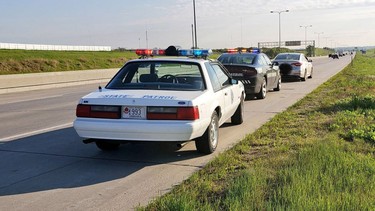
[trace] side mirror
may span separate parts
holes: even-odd
[[[279,66],[279,63],[278,62],[274,62],[273,61],[272,66]]]
[[[234,79],[231,79],[231,84],[234,85],[238,84],[238,80]]]
[[[309,59],[308,62],[313,62],[312,59]]]

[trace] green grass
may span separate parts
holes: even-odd
[[[66,51],[48,51],[26,50],[10,50],[0,49],[0,75],[11,74],[36,73],[47,72],[69,71],[80,70],[116,68],[120,68],[127,61],[138,57],[133,51],[126,51],[122,52],[118,51],[104,52],[88,52]],[[218,51],[216,51],[209,57],[212,59],[216,59],[222,54]],[[267,49],[264,53],[272,54],[271,59],[277,52],[273,49]],[[316,51],[323,55],[327,55],[327,52],[323,52],[323,49],[316,49]],[[288,51],[288,49],[283,49],[284,51]]]
[[[374,210],[375,206],[375,70],[375,61],[374,52],[369,52],[365,55],[357,55],[354,62],[333,78],[319,87],[306,97],[275,117],[255,132],[249,135],[233,148],[223,153],[174,189],[169,193],[156,199],[147,206],[137,208],[141,210]]]
[[[315,56],[327,56],[335,51],[332,50],[329,50],[321,48],[315,48]]]
[[[112,52],[86,52],[64,51],[52,51],[20,50],[0,50],[0,75],[9,74],[31,73],[65,71],[77,70],[94,69],[117,68],[121,67],[127,60],[137,58],[136,54],[130,51],[122,52],[110,51]]]

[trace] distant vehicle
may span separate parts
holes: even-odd
[[[113,150],[118,148],[120,144],[130,142],[149,141],[172,142],[181,143],[194,140],[197,150],[202,153],[208,154],[214,152],[217,147],[219,139],[219,127],[229,119],[234,124],[241,124],[243,120],[245,92],[243,84],[232,78],[220,62],[200,58],[207,56],[208,50],[192,49],[173,51],[184,57],[170,58],[145,58],[149,56],[165,54],[164,50],[157,51],[149,49],[140,49],[135,52],[142,58],[129,61],[124,65],[106,86],[81,98],[76,108],[76,118],[74,122],[74,128],[80,137],[84,138],[84,143],[95,142],[98,148],[105,150]]]
[[[277,55],[273,61],[274,64],[279,66],[280,72],[282,79],[296,79],[304,81],[308,78],[312,78],[313,74],[313,69],[312,60],[308,59],[304,54],[300,53],[281,53]]]
[[[257,97],[257,99],[263,99],[266,97],[267,91],[272,89],[275,91],[279,91],[281,87],[281,78],[280,73],[278,67],[273,65],[267,54],[261,53],[259,49],[230,49],[229,53],[225,53],[219,56],[218,60],[225,66],[230,73],[234,79],[239,80],[244,84],[247,97]]]
[[[330,54],[329,58],[330,57],[334,59],[339,59],[339,54],[337,53],[332,53],[334,54]]]

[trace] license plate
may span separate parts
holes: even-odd
[[[146,107],[136,106],[123,106],[122,109],[122,118],[127,119],[146,119]]]

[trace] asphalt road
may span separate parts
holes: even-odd
[[[7,94],[0,94],[0,210],[131,210],[138,205],[145,205],[153,198],[167,192],[175,185],[186,179],[194,172],[202,168],[206,163],[272,118],[276,114],[281,112],[312,91],[318,86],[337,73],[350,63],[350,55],[333,60],[328,58],[315,58],[313,62],[314,68],[313,78],[303,82],[294,82],[282,83],[281,92],[269,92],[266,99],[245,101],[245,119],[243,125],[224,124],[219,131],[220,140],[217,151],[211,155],[205,156],[197,153],[193,141],[177,151],[175,145],[151,143],[137,143],[122,145],[118,151],[112,152],[102,152],[93,144],[84,145],[72,127],[72,122],[75,116],[75,107],[80,97],[97,88],[98,84]]]

